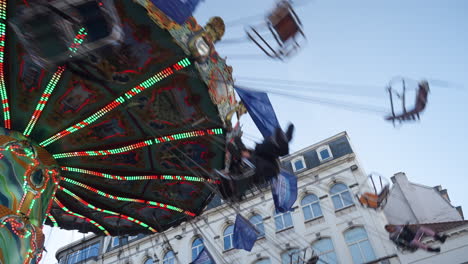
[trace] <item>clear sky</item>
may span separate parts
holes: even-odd
[[[468,197],[465,189],[468,182],[468,139],[468,104],[468,53],[467,49],[468,39],[468,1],[460,0],[443,1],[427,0],[405,1],[401,0],[385,1],[366,0],[356,1],[321,0],[309,1],[301,0],[296,10],[302,21],[308,40],[301,52],[286,62],[277,62],[260,57],[261,53],[254,45],[247,42],[239,44],[221,44],[216,48],[222,56],[227,56],[239,84],[264,89],[280,89],[284,93],[293,94],[293,87],[246,82],[248,77],[314,82],[350,84],[346,86],[333,87],[329,85],[317,86],[305,85],[298,88],[301,95],[351,102],[385,108],[389,105],[384,88],[393,76],[403,76],[415,79],[443,80],[452,84],[448,87],[432,85],[428,106],[419,123],[407,124],[397,128],[384,121],[382,114],[353,111],[306,102],[272,94],[270,97],[282,126],[292,121],[297,128],[292,145],[292,150],[298,150],[342,131],[347,131],[365,171],[375,171],[389,177],[399,171],[405,172],[411,181],[430,186],[440,185],[448,189],[453,205],[462,205],[468,215]],[[210,16],[219,15],[229,22],[243,17],[265,13],[273,7],[273,0],[205,0],[194,15],[203,26]],[[79,234],[53,229],[51,238],[46,238],[46,246],[49,251],[43,263],[56,263],[54,256],[57,248],[83,237]],[[223,39],[243,38],[243,23],[259,24],[262,17],[229,26]],[[256,138],[261,137],[248,117],[243,117],[241,121],[247,134]],[[329,95],[322,90],[328,90],[342,93]],[[48,227],[44,234],[50,234]],[[349,94],[360,95],[352,98]]]

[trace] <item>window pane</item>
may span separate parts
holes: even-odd
[[[263,223],[260,223],[256,225],[257,231],[259,232],[258,236],[261,237],[263,237],[265,234],[264,227]]]
[[[361,248],[363,254],[366,261],[370,261],[375,259],[374,251],[373,250],[371,246],[369,241],[367,240],[360,243],[359,244]]]
[[[311,195],[307,195],[303,200],[302,198],[301,205],[306,205],[314,202],[318,200],[318,197],[316,195],[310,194]]]
[[[283,229],[284,227],[283,223],[283,219],[282,219],[281,215],[277,215],[279,216],[275,216],[275,222],[276,230],[278,231]]]
[[[295,249],[293,249],[283,253],[281,255],[281,263],[284,264],[299,264],[299,250]]]
[[[228,226],[225,230],[224,235],[232,234],[233,232],[233,225]]]
[[[327,239],[322,239],[316,242],[312,245],[312,248],[320,255],[321,253],[330,251],[334,250],[333,247],[333,245],[331,239],[325,238]]]
[[[343,199],[344,205],[345,206],[352,205],[353,203],[352,197],[351,196],[349,192],[350,191],[346,191],[341,194]]]
[[[333,194],[346,190],[347,190],[347,189],[346,185],[339,183],[337,184],[336,184],[330,189],[330,193]]]
[[[317,262],[319,263],[323,263],[336,264],[337,262],[337,258],[333,247],[332,240],[328,238],[327,238],[319,240],[312,245],[312,249],[315,251],[322,261]]]
[[[300,170],[304,168],[304,164],[303,164],[302,160],[298,160],[294,162],[295,171],[296,170]]]
[[[258,215],[255,215],[251,217],[250,220],[251,223],[254,224],[254,225],[259,223],[262,222],[262,217]]]
[[[224,239],[224,249],[227,250],[231,248],[231,237],[229,236],[225,236]]]
[[[285,228],[293,226],[291,215],[289,212],[287,213],[286,213],[282,216],[284,216],[284,226]]]
[[[322,213],[319,203],[314,203],[313,205],[312,203],[312,208],[314,216],[315,217],[323,216],[322,215]]]
[[[203,243],[202,239],[198,238],[197,239],[196,238],[192,244],[192,247],[195,247],[203,244]]]
[[[322,159],[323,160],[324,160],[330,157],[330,155],[327,149],[323,149],[325,150],[320,151],[320,155]]]
[[[351,244],[352,243],[360,240],[367,239],[367,234],[364,228],[353,228],[345,233],[345,239],[347,244]]]
[[[302,208],[303,209],[304,217],[305,220],[308,220],[313,218],[310,206],[307,206]]]
[[[360,249],[358,244],[354,244],[350,246],[349,245],[350,252],[352,256],[353,262],[353,263],[358,264],[364,263],[365,262],[362,256],[361,255]]]
[[[320,260],[322,260],[317,263],[321,264],[320,263],[326,264],[324,263],[331,264],[337,264],[338,262],[337,257],[335,252],[331,252],[320,256]]]
[[[336,196],[332,196],[332,198],[333,204],[336,210],[339,209],[343,208],[344,207],[340,196],[338,195],[334,195]]]
[[[113,237],[113,241],[112,246],[115,247],[113,246],[118,246],[119,244],[119,237],[115,237],[114,239]]]

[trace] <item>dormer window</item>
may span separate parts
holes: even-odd
[[[119,246],[120,238],[121,237],[114,237],[112,240],[112,247],[116,247]]]
[[[295,158],[291,161],[292,167],[294,172],[300,171],[306,168],[305,161],[303,156],[298,156],[300,157]]]
[[[318,155],[319,160],[322,162],[324,162],[333,159],[333,156],[329,146],[328,145],[324,145],[324,146],[319,147],[316,151]]]

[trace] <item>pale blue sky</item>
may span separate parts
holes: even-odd
[[[266,59],[247,60],[236,55],[262,54],[253,44],[219,45],[217,49],[221,55],[228,55],[228,63],[234,67],[234,76],[241,81],[243,77],[254,77],[360,85],[366,88],[347,89],[346,93],[377,97],[364,100],[352,97],[349,101],[388,107],[388,101],[384,88],[392,77],[402,75],[416,79],[427,78],[447,81],[463,87],[459,89],[432,86],[427,111],[423,114],[421,122],[396,128],[384,121],[382,116],[307,103],[275,95],[269,95],[282,125],[291,120],[297,128],[292,146],[292,150],[298,150],[342,131],[347,131],[364,168],[367,172],[376,171],[388,177],[399,171],[405,171],[411,181],[430,186],[441,185],[447,189],[454,205],[462,205],[468,215],[468,197],[466,193],[468,162],[468,141],[465,137],[468,133],[467,105],[468,93],[468,19],[466,15],[468,8],[468,1],[458,0],[444,1],[422,0],[405,1],[401,0],[385,1],[366,0],[356,1],[320,0],[310,1],[301,0],[300,4],[309,3],[296,8],[297,13],[301,17],[308,42],[302,51],[286,63],[276,62]],[[202,25],[212,16],[219,15],[229,22],[238,18],[267,12],[275,1],[269,0],[205,0],[194,14]],[[46,238],[46,245],[49,251],[43,263],[55,263],[55,249],[83,236],[53,229],[51,238]],[[247,116],[241,119],[246,133],[260,139],[260,135]],[[243,26],[227,27],[225,39],[243,37]],[[245,82],[238,83],[261,88],[269,87]],[[310,90],[304,94],[323,97],[323,93],[314,93]],[[328,98],[343,100],[344,96],[336,95]],[[323,90],[330,87],[315,87]],[[44,234],[50,234],[48,227]]]

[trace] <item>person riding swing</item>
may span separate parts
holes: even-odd
[[[431,247],[424,244],[421,240],[425,235],[432,237],[441,243],[445,243],[447,235],[443,235],[436,233],[432,230],[428,228],[421,226],[415,233],[410,229],[408,225],[395,225],[389,224],[385,226],[386,231],[390,233],[389,238],[400,248],[408,250],[412,252],[416,251],[418,249],[423,249],[429,252],[440,252],[440,247]]]

